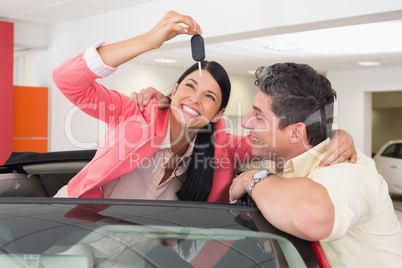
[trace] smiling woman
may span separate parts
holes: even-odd
[[[55,83],[66,97],[85,112],[94,117],[107,123],[109,128],[105,140],[92,161],[55,196],[111,198],[189,200],[223,202],[228,202],[228,190],[237,166],[245,159],[249,157],[250,145],[248,136],[237,136],[226,134],[224,121],[221,117],[229,100],[231,86],[228,74],[219,63],[205,61],[201,62],[202,76],[198,74],[198,65],[194,64],[179,78],[171,97],[172,99],[170,109],[160,110],[154,101],[142,111],[132,99],[115,91],[109,90],[96,82],[96,78],[103,77],[115,71],[116,67],[148,51],[159,47],[166,41],[180,34],[192,35],[202,32],[198,24],[190,17],[172,11],[167,13],[153,29],[143,35],[113,44],[98,44],[88,49],[82,54],[60,65],[53,73]]]

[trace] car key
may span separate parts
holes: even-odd
[[[191,44],[192,56],[194,60],[198,62],[199,70],[200,78],[201,76],[201,61],[205,59],[205,50],[203,37],[201,35],[195,34],[191,39]]]

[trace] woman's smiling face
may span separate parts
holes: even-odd
[[[177,85],[171,97],[171,106],[172,114],[177,122],[179,122],[189,128],[202,128],[210,122],[217,122],[225,109],[219,110],[222,100],[222,93],[218,84],[211,74],[207,70],[202,70],[202,76],[200,77],[198,70],[189,74],[181,83]]]

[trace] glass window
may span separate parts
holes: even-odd
[[[398,149],[399,153],[399,155],[398,153],[397,158],[402,159],[402,144],[398,144],[399,146],[399,151]]]
[[[240,267],[295,268],[319,267],[318,261],[310,242],[298,239],[278,230],[268,223],[258,211],[238,211],[239,206],[222,204],[218,205],[199,202],[189,205],[180,206],[169,202],[143,200],[136,201],[104,200],[100,204],[86,205],[83,199],[66,199],[54,204],[54,198],[44,198],[40,201],[49,204],[16,204],[0,203],[0,242],[2,246],[0,254],[0,267],[40,267],[75,268],[86,267],[140,267],[144,268],[165,267],[208,267],[233,268]],[[112,205],[121,202],[130,202],[130,205]],[[139,205],[135,202],[143,202],[148,205]]]
[[[0,267],[53,267],[56,262],[59,268],[68,267],[161,267],[242,267],[265,267],[269,268],[296,267],[307,267],[300,253],[289,240],[283,237],[271,234],[249,231],[226,229],[161,226],[133,225],[106,225],[90,232],[83,236],[82,230],[73,231],[43,252],[39,250],[27,252],[14,251],[13,254],[0,254]],[[27,262],[32,266],[24,266]]]
[[[397,153],[397,149],[399,146],[399,144],[392,144],[388,146],[384,151],[381,156],[390,157],[395,157],[396,151]]]

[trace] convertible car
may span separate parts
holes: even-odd
[[[331,267],[319,243],[302,240],[280,231],[267,222],[250,199],[245,198],[234,204],[210,203],[204,202],[101,199],[50,198],[66,183],[94,156],[95,151],[71,151],[67,152],[35,153],[13,153],[4,165],[0,167],[0,267],[33,267],[37,268],[62,267],[216,267]]]

